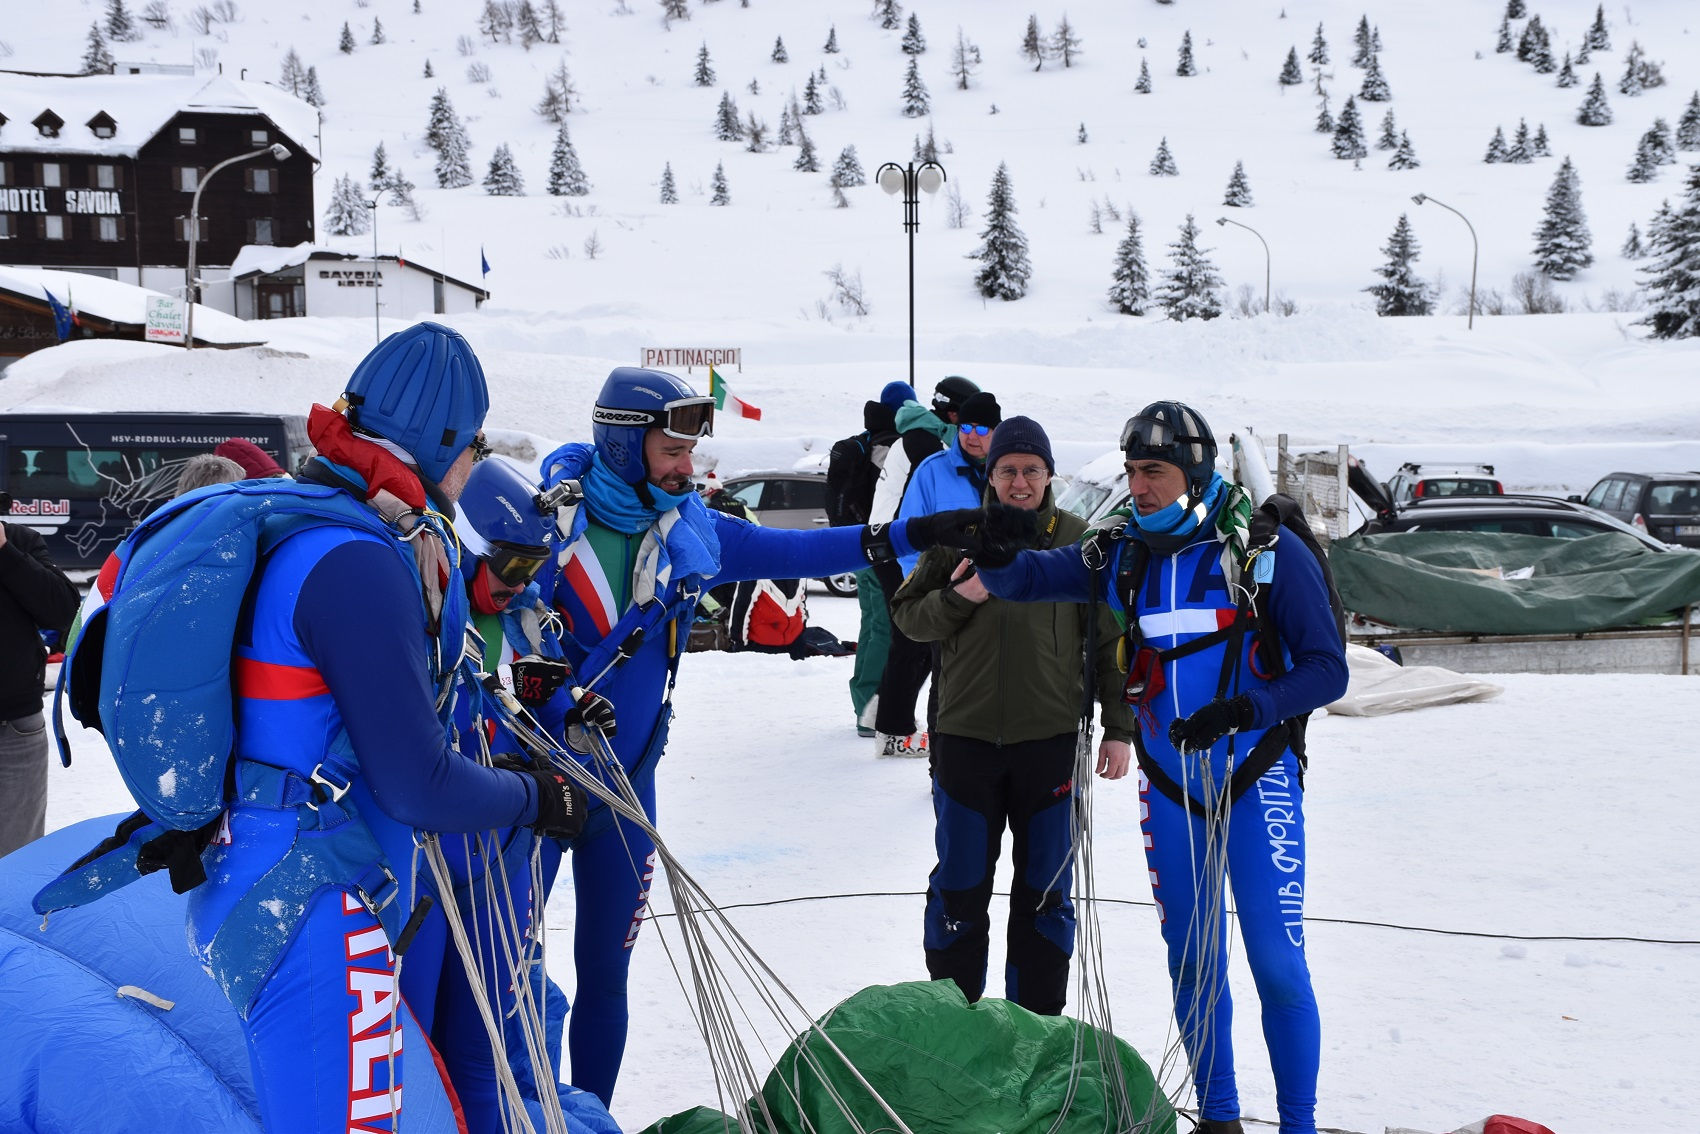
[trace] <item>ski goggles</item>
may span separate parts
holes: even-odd
[[[1160,460],[1186,469],[1199,459],[1192,447],[1204,445],[1207,438],[1178,433],[1167,420],[1156,417],[1134,416],[1124,425],[1120,441],[1122,451],[1131,460]],[[1196,453],[1203,454],[1200,447]]]
[[[474,464],[491,456],[493,451],[482,431],[475,434],[469,446],[471,450]]]
[[[696,440],[712,434],[715,403],[712,397],[696,396],[667,402],[658,410],[618,408],[598,405],[593,410],[593,423],[603,425],[660,428],[664,434],[673,438]]]
[[[493,544],[482,558],[490,573],[508,587],[519,589],[528,585],[549,560],[549,549],[535,546],[524,546],[498,542]]]
[[[962,423],[959,427],[959,432],[964,435],[975,435],[983,437],[990,433],[996,427],[984,424]]]

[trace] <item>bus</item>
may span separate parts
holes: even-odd
[[[245,439],[268,453],[292,476],[312,453],[303,416],[232,413],[105,412],[0,412],[0,492],[11,498],[8,520],[39,531],[55,564],[68,571],[94,571],[144,516],[175,493],[178,476],[185,461],[235,437]]]

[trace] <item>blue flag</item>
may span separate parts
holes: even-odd
[[[73,319],[69,310],[44,288],[45,293],[54,319],[55,329],[58,339],[62,342],[69,338],[73,324]]]
[[[483,277],[487,277],[491,269],[490,265],[485,254],[483,247],[481,246],[480,255],[481,253],[481,265]]]

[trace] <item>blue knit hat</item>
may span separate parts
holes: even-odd
[[[909,383],[899,380],[894,380],[886,384],[882,389],[878,401],[894,412],[908,401],[917,401],[917,396],[915,391]]]
[[[1048,472],[1054,475],[1055,471],[1052,451],[1048,437],[1042,427],[1033,419],[1023,416],[1016,416],[1004,420],[996,427],[986,461],[988,468],[995,466],[1002,456],[1013,453],[1032,455],[1042,459]]]

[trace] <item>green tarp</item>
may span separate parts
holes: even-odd
[[[1700,554],[1685,550],[1657,552],[1627,534],[1605,533],[1575,540],[1497,533],[1418,531],[1352,536],[1333,542],[1328,557],[1346,609],[1399,628],[1490,634],[1582,632],[1678,618],[1683,607],[1700,602]],[[1532,568],[1527,577],[1497,578],[1490,573],[1521,574]]]
[[[847,999],[818,1021],[837,1046],[915,1134],[961,1134],[965,1131],[998,1131],[1004,1134],[1043,1134],[1047,1131],[1099,1134],[1109,1128],[1164,1134],[1176,1131],[1175,1115],[1143,1060],[1130,1046],[1073,1019],[1037,1016],[1007,1001],[987,998],[970,1006],[952,981],[869,987]],[[894,1130],[890,1119],[818,1036],[811,1032],[792,1043],[764,1084],[761,1095],[773,1116],[775,1134],[848,1134],[856,1130]],[[742,1128],[720,1112],[700,1107],[655,1123],[643,1134],[717,1134]],[[1103,1038],[1119,1060],[1126,1085],[1128,1124],[1106,1124],[1105,1068],[1098,1049]],[[1070,1096],[1070,1075],[1079,1036],[1079,1075]],[[842,1114],[834,1092],[855,1117],[854,1124]],[[809,1057],[798,1057],[804,1039]]]

